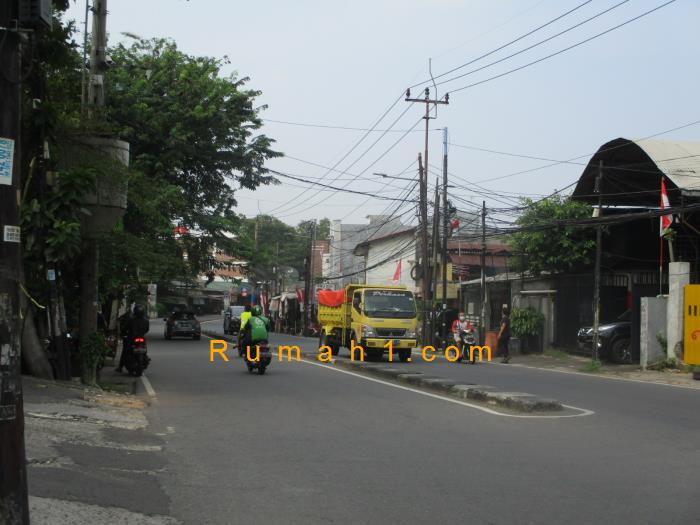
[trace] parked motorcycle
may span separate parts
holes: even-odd
[[[244,349],[243,358],[250,373],[252,373],[257,370],[257,374],[261,375],[265,374],[267,368],[270,364],[272,359],[271,350],[267,341],[261,341],[250,347],[250,350]]]
[[[459,332],[460,346],[460,361],[468,361],[472,364],[476,364],[476,354],[470,352],[471,346],[477,345],[475,332],[472,330],[462,330]]]
[[[147,347],[145,337],[135,337],[131,343],[132,348],[125,363],[125,367],[130,374],[137,377],[141,376],[143,372],[148,366],[150,362],[150,359],[147,354]]]

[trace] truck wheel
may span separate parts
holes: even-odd
[[[398,350],[399,360],[402,362],[409,362],[409,360],[411,356],[411,349],[400,349]]]

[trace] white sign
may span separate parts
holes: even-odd
[[[0,185],[11,185],[12,183],[13,160],[14,148],[14,140],[0,137]]]
[[[55,281],[56,279],[56,275],[55,270],[51,269],[50,269],[48,270],[47,271],[47,280],[50,281]]]
[[[19,226],[15,226],[5,225],[4,228],[4,233],[3,238],[4,242],[20,243],[21,239],[21,231]]]

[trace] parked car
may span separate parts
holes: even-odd
[[[631,349],[631,311],[627,310],[614,321],[610,323],[599,324],[599,357],[616,363],[627,364],[633,363],[635,359]],[[579,351],[592,356],[593,344],[593,327],[583,327],[579,329],[577,339]]]
[[[163,319],[166,322],[165,327],[164,337],[169,340],[173,337],[191,337],[195,340],[201,339],[201,327],[200,323],[197,319],[195,313],[191,311],[176,311],[171,314],[169,318]]]
[[[224,334],[232,335],[239,332],[241,323],[241,314],[244,310],[244,306],[232,305],[227,308],[224,312],[224,316],[223,327]]]

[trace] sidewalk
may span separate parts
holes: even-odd
[[[155,472],[165,468],[167,463],[163,450],[163,440],[147,430],[148,423],[144,414],[147,403],[139,396],[86,387],[76,382],[45,381],[25,376],[23,380],[25,419],[25,432],[31,520],[32,524],[73,525],[104,523],[138,525],[172,525],[178,523],[168,516],[170,501],[158,483]],[[107,372],[106,383],[120,390],[132,390],[135,379]]]

